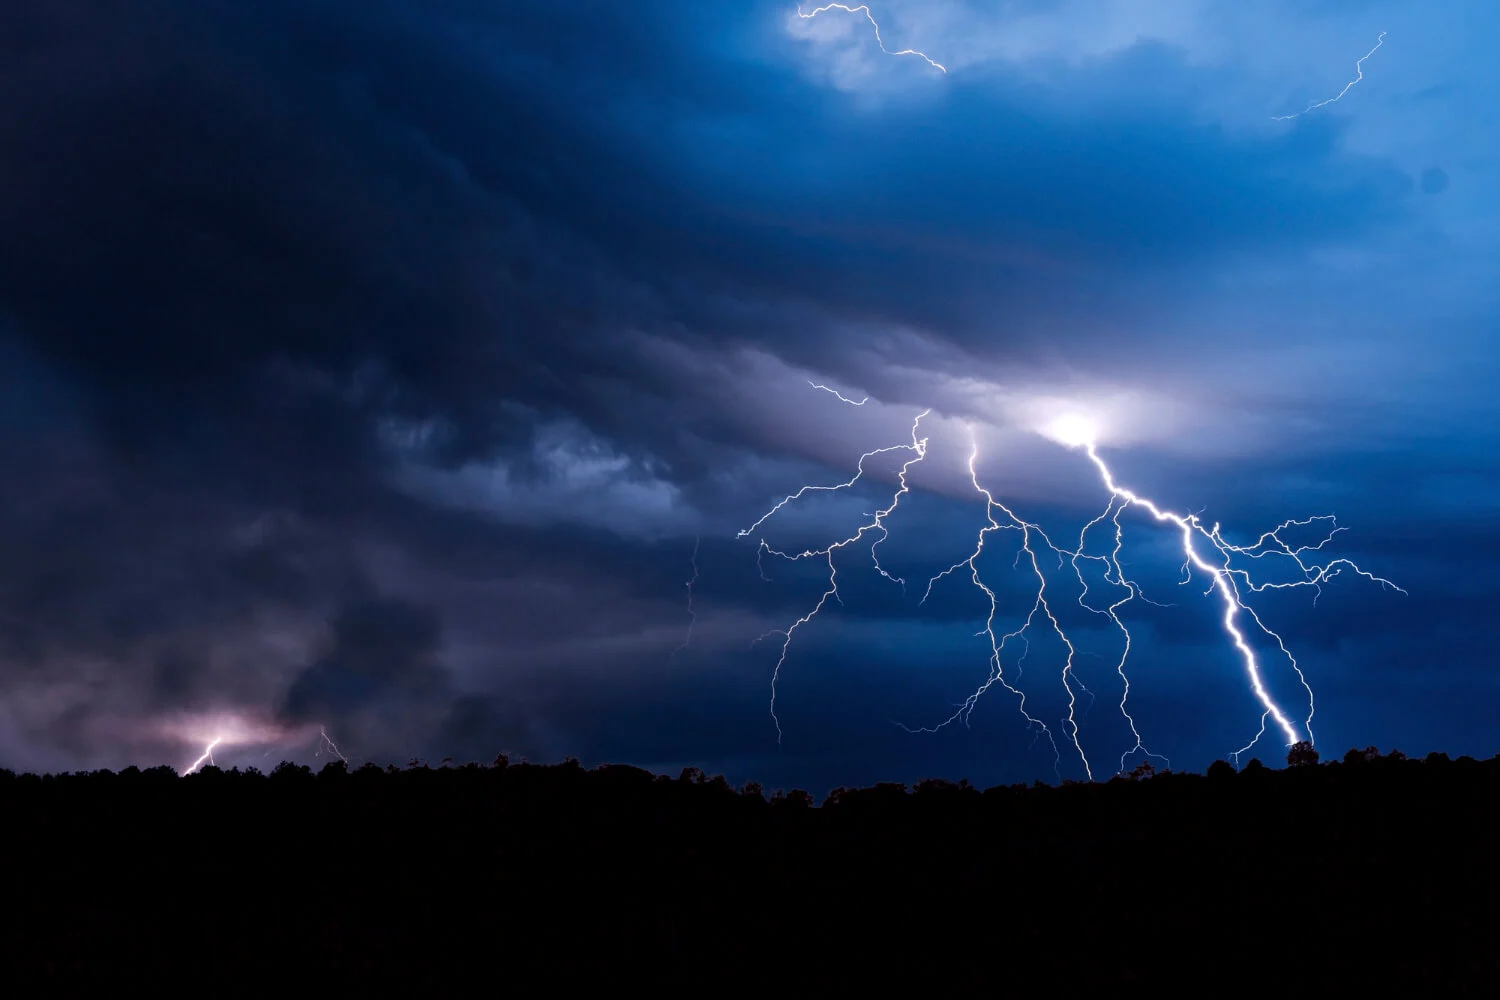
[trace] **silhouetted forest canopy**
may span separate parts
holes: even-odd
[[[520,985],[653,984],[701,992],[844,990],[918,981],[943,995],[974,988],[1009,993],[1178,982],[1209,993],[1353,986],[1487,993],[1497,972],[1495,823],[1500,761],[1356,751],[1329,763],[1299,744],[1283,769],[1218,762],[1205,775],[1141,770],[1107,782],[979,788],[942,780],[834,790],[820,806],[803,790],[770,793],[689,769],[674,779],[627,766],[511,763],[395,767],[281,764],[269,773],[208,767],[182,778],[168,767],[37,776],[0,770],[0,810],[6,832],[7,971],[35,989],[85,983],[186,983],[211,994],[234,993],[261,979],[291,990],[316,981],[356,988],[499,992]]]

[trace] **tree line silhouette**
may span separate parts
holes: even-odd
[[[17,981],[60,986],[138,981],[235,992],[259,981],[298,991],[315,982],[347,989],[468,991],[521,985],[654,984],[684,990],[833,991],[910,982],[945,991],[1054,989],[1178,983],[1205,991],[1366,986],[1476,993],[1498,973],[1494,807],[1500,787],[1500,758],[1408,757],[1367,747],[1325,764],[1309,744],[1294,746],[1283,769],[1216,762],[1204,775],[1140,769],[1107,782],[978,787],[944,780],[834,789],[819,806],[806,790],[768,793],[689,768],[673,779],[628,766],[510,762],[398,767],[281,764],[269,772],[208,767],[182,778],[168,767],[39,775],[0,771],[8,907],[15,930],[5,937],[6,967]]]

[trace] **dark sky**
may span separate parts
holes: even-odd
[[[836,10],[803,20],[792,3],[439,0],[48,0],[0,12],[0,763],[17,769],[187,764],[216,736],[221,765],[315,759],[321,726],[357,761],[578,757],[816,788],[943,775],[982,783],[1083,776],[1077,753],[1055,760],[1005,691],[991,688],[964,723],[926,735],[987,678],[986,599],[960,572],[920,602],[927,578],[970,553],[986,513],[965,469],[973,427],[983,485],[1063,544],[1108,498],[1087,458],[1038,433],[1068,412],[1090,418],[1119,481],[1246,544],[1287,519],[1336,513],[1344,530],[1322,550],[1402,585],[1405,595],[1346,573],[1322,588],[1260,592],[1250,603],[1297,657],[1315,693],[1317,744],[1492,755],[1500,681],[1492,655],[1497,479],[1500,76],[1488,51],[1500,18],[1489,3],[1180,3],[892,0],[875,8],[888,49],[921,48],[949,71],[880,51],[868,21]],[[1183,587],[1175,536],[1128,512],[1122,558],[1153,601],[1129,607],[1131,708],[1149,748],[1195,770],[1247,743],[1262,713],[1201,576]],[[826,567],[764,560],[739,532],[798,486],[847,481],[862,451],[909,442],[913,416],[925,408],[928,446],[881,548],[882,580],[864,543],[838,554],[842,600],[797,632],[778,680],[779,745],[769,703],[779,637],[826,589]],[[1132,743],[1119,707],[1121,635],[1077,606],[1064,573],[1053,586],[1079,652],[1081,742],[1102,777]],[[895,493],[898,452],[870,462],[868,485],[806,498],[764,524],[766,542],[792,552],[842,539]],[[1063,734],[1062,645],[1042,628],[1002,661],[1036,716]],[[1032,608],[1010,532],[983,563],[1007,632]],[[1271,693],[1300,722],[1308,699],[1275,646],[1262,650]],[[1341,100],[1287,121],[1272,120],[1339,93],[1382,30],[1388,35]],[[808,381],[871,401],[852,408]],[[1254,752],[1281,760],[1275,731]]]

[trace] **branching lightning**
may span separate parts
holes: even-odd
[[[1279,116],[1272,116],[1272,120],[1279,121],[1294,119],[1311,111],[1339,101],[1352,87],[1363,79],[1362,67],[1364,62],[1374,54],[1382,45],[1386,32],[1382,31],[1379,35],[1375,46],[1356,62],[1356,77],[1347,83],[1339,93],[1333,97],[1316,103],[1311,103],[1301,112]]]
[[[957,562],[930,579],[920,604],[925,604],[937,582],[962,567],[969,568],[971,581],[987,598],[990,608],[981,634],[987,637],[990,645],[989,677],[949,718],[935,726],[910,731],[935,732],[959,718],[967,720],[979,698],[997,683],[1018,698],[1018,708],[1028,725],[1046,737],[1053,749],[1055,770],[1060,766],[1060,752],[1053,734],[1047,725],[1026,710],[1026,694],[1004,678],[1003,652],[1012,639],[1020,640],[1025,647],[1022,658],[1030,651],[1026,634],[1041,610],[1068,648],[1063,680],[1069,696],[1069,721],[1073,721],[1076,698],[1069,680],[1076,650],[1057,622],[1046,599],[1046,580],[1031,544],[1034,533],[1056,552],[1056,548],[1037,526],[1021,520],[979,483],[976,467],[979,447],[974,439],[968,465],[971,482],[986,501],[986,525],[980,529],[975,548],[966,559]],[[999,611],[999,597],[980,575],[978,561],[983,552],[987,535],[1002,530],[1021,531],[1022,549],[1017,555],[1017,565],[1023,553],[1027,555],[1038,582],[1037,598],[1022,627],[1003,636],[996,636],[995,619]],[[1093,773],[1080,746],[1078,752],[1091,779]],[[996,510],[1005,514],[1005,522],[996,519]],[[1071,729],[1076,747],[1076,722]]]
[[[1310,743],[1315,739],[1311,724],[1316,707],[1313,691],[1295,657],[1289,651],[1280,635],[1268,627],[1242,597],[1240,585],[1253,592],[1308,586],[1321,593],[1321,584],[1347,570],[1405,594],[1404,590],[1392,582],[1363,570],[1348,559],[1338,558],[1322,564],[1306,562],[1305,553],[1320,551],[1339,529],[1332,515],[1287,522],[1264,534],[1250,546],[1234,546],[1223,539],[1219,523],[1206,530],[1196,514],[1184,516],[1162,510],[1155,503],[1119,485],[1091,439],[1080,443],[1114,499],[1142,507],[1157,521],[1173,524],[1181,531],[1186,562],[1211,578],[1224,604],[1223,627],[1242,658],[1249,681],[1264,710],[1260,733],[1235,755],[1245,752],[1263,736],[1267,717],[1275,721],[1290,745],[1302,740],[1302,734],[1266,689],[1260,662],[1240,626],[1241,614],[1249,618],[1258,630],[1277,644],[1307,693],[1309,710],[1302,726]],[[1247,570],[1233,566],[1235,555],[1257,560],[1270,555],[1284,556],[1298,569],[1301,578],[1281,583],[1254,583]],[[1333,530],[1317,545],[1292,548],[1278,534],[1291,526],[1303,526],[1322,521],[1330,522]],[[1217,555],[1216,562],[1210,562],[1194,543],[1201,538]]]
[[[1134,600],[1169,608],[1146,597],[1138,583],[1126,576],[1121,558],[1125,537],[1124,515],[1135,508],[1181,533],[1185,585],[1196,572],[1209,578],[1205,596],[1217,591],[1223,608],[1221,627],[1241,660],[1250,687],[1261,707],[1260,729],[1248,743],[1231,754],[1236,761],[1265,735],[1269,723],[1282,733],[1287,744],[1314,740],[1312,722],[1316,707],[1313,692],[1300,664],[1282,639],[1247,602],[1246,595],[1296,587],[1313,587],[1315,604],[1323,584],[1347,572],[1404,593],[1395,583],[1366,571],[1346,558],[1321,559],[1324,548],[1342,529],[1331,514],[1284,522],[1245,546],[1226,541],[1218,522],[1206,527],[1197,514],[1176,514],[1118,483],[1096,446],[1094,428],[1085,421],[1064,417],[1042,432],[1066,447],[1084,452],[1110,495],[1103,511],[1084,525],[1073,548],[1057,545],[1040,526],[1022,518],[980,481],[977,469],[980,449],[972,428],[968,470],[973,488],[985,503],[985,519],[971,553],[930,578],[918,605],[925,605],[942,579],[966,569],[970,583],[984,595],[990,607],[980,634],[989,640],[989,675],[952,715],[932,727],[906,728],[909,732],[935,732],[960,719],[966,724],[979,699],[996,684],[1015,696],[1025,724],[1051,745],[1060,777],[1061,749],[1054,730],[1027,708],[1027,693],[1015,685],[1030,647],[1029,634],[1037,627],[1056,634],[1065,651],[1059,677],[1067,700],[1061,731],[1091,781],[1095,770],[1080,741],[1079,695],[1094,696],[1077,675],[1078,649],[1056,613],[1045,563],[1055,557],[1057,571],[1069,565],[1080,588],[1076,602],[1086,611],[1108,618],[1123,640],[1123,649],[1114,667],[1123,688],[1118,708],[1129,729],[1131,742],[1118,759],[1122,774],[1134,754],[1171,762],[1148,748],[1129,706],[1131,683],[1126,667],[1134,643],[1121,611]],[[788,553],[759,540],[757,562],[768,554],[791,561],[820,557],[828,562],[828,586],[814,606],[785,629],[772,630],[784,640],[772,676],[771,710],[780,743],[782,732],[776,713],[776,686],[795,633],[819,614],[831,598],[841,602],[835,553],[869,538],[872,566],[884,579],[905,583],[880,563],[878,546],[889,537],[886,520],[910,491],[907,473],[927,456],[928,439],[919,435],[926,409],[912,422],[911,443],[877,449],[861,455],[853,478],[830,486],[807,485],[780,501],[738,536],[753,535],[779,510],[813,492],[846,490],[864,478],[868,459],[898,450],[911,453],[897,475],[899,486],[887,507],[875,513],[851,535],[824,548]],[[1001,598],[979,566],[989,537],[999,532],[1016,532],[1021,543],[1012,567],[1035,579],[1035,595],[1021,626],[1003,635],[996,632]],[[1275,644],[1307,694],[1308,715],[1296,723],[1268,690],[1263,665],[1247,633],[1257,633]],[[1094,602],[1083,567],[1090,562],[1102,567],[1104,583],[1119,590],[1119,596]],[[1293,546],[1282,535],[1290,529],[1325,525],[1329,530],[1317,543]],[[1280,562],[1289,578],[1262,582],[1251,576],[1250,564]],[[1105,552],[1089,552],[1089,532],[1107,523],[1113,526],[1113,542]],[[1006,677],[1005,654],[1013,640],[1023,646],[1013,678]]]
[[[878,546],[889,534],[884,522],[897,507],[902,497],[909,493],[907,478],[910,468],[926,456],[928,439],[918,437],[921,422],[931,411],[925,410],[916,416],[911,427],[911,443],[884,447],[867,452],[859,457],[856,474],[846,482],[829,486],[805,486],[775,505],[753,524],[738,533],[738,537],[745,537],[755,532],[770,518],[788,504],[812,492],[833,492],[854,486],[866,474],[865,463],[874,456],[902,451],[909,452],[914,456],[905,461],[898,474],[899,487],[888,506],[870,515],[871,520],[859,526],[854,534],[825,548],[792,553],[773,548],[762,538],[757,549],[757,560],[768,554],[793,562],[815,557],[826,558],[829,571],[828,586],[813,608],[784,630],[775,630],[762,636],[779,633],[784,637],[780,653],[771,681],[771,712],[780,744],[782,732],[776,713],[776,691],[780,673],[796,631],[817,616],[831,597],[842,603],[838,589],[835,553],[859,542],[872,532],[880,535],[871,542],[870,551],[873,566],[882,577],[904,585],[905,581],[890,574],[879,562]]]
[[[881,30],[868,5],[850,6],[840,3],[828,3],[809,12],[804,12],[799,4],[798,11],[799,18],[812,19],[827,11],[835,9],[851,14],[863,14],[872,26],[877,44],[883,53],[893,56],[917,56],[934,68],[946,74],[948,69],[924,53],[913,49],[905,49],[898,51],[892,51],[886,48],[881,34]]]

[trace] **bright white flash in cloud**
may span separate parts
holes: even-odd
[[[1126,669],[1133,638],[1120,610],[1136,599],[1148,602],[1138,584],[1125,575],[1120,557],[1125,535],[1124,515],[1133,507],[1181,533],[1185,585],[1196,573],[1209,579],[1206,595],[1217,591],[1222,608],[1221,628],[1242,662],[1250,687],[1262,709],[1259,733],[1231,756],[1245,753],[1264,735],[1269,719],[1289,744],[1313,740],[1314,695],[1303,670],[1282,639],[1247,602],[1246,594],[1297,587],[1320,587],[1346,571],[1405,593],[1390,581],[1367,572],[1345,558],[1327,558],[1322,550],[1341,530],[1331,514],[1284,522],[1249,545],[1233,545],[1223,537],[1219,523],[1206,527],[1196,515],[1174,513],[1119,483],[1097,448],[1098,428],[1090,418],[1067,412],[1037,424],[1037,432],[1070,449],[1081,449],[1092,463],[1109,495],[1104,511],[1083,526],[1074,547],[1058,545],[1036,524],[1023,519],[980,482],[977,470],[980,448],[972,431],[968,470],[974,490],[985,502],[986,519],[971,553],[931,578],[918,605],[932,598],[938,583],[962,569],[990,607],[981,633],[990,642],[989,676],[951,716],[936,725],[909,732],[932,732],[960,719],[966,723],[978,699],[997,685],[1016,697],[1025,723],[1051,744],[1060,777],[1061,750],[1052,727],[1027,709],[1027,694],[1006,675],[1006,654],[1014,643],[1022,648],[1014,667],[1029,654],[1031,632],[1054,632],[1065,650],[1059,678],[1067,703],[1060,730],[1091,781],[1096,773],[1080,739],[1079,695],[1094,696],[1076,674],[1077,649],[1056,612],[1052,575],[1066,568],[1080,589],[1076,601],[1086,611],[1108,618],[1121,637],[1122,650],[1116,666],[1122,691],[1118,707],[1132,734],[1118,761],[1122,773],[1134,753],[1166,760],[1148,749],[1129,708],[1130,682]],[[776,685],[797,631],[810,623],[833,598],[841,603],[836,556],[868,539],[872,568],[885,579],[905,585],[880,562],[878,547],[889,535],[887,521],[910,490],[907,479],[911,468],[928,456],[928,438],[920,435],[925,410],[913,420],[910,443],[876,449],[860,456],[854,476],[839,484],[805,486],[774,505],[739,537],[757,535],[776,513],[811,493],[846,490],[865,478],[867,460],[892,452],[909,453],[897,476],[898,486],[889,505],[873,514],[853,534],[822,548],[786,553],[759,537],[758,559],[768,554],[793,562],[816,557],[828,563],[828,587],[813,607],[786,628],[772,631],[784,639],[772,676],[772,715],[780,741],[782,730],[775,713]],[[988,540],[998,532],[1015,532],[1021,544],[1013,567],[1036,581],[1031,606],[1020,627],[1001,636],[995,627],[1002,599],[979,565]],[[1306,716],[1296,721],[1272,694],[1253,636],[1277,649],[1306,693]],[[1323,525],[1329,529],[1319,542],[1294,546],[1282,537],[1289,529]],[[1090,562],[1103,568],[1103,582],[1114,591],[1105,597],[1093,595],[1082,568]],[[1089,552],[1089,532],[1106,522],[1113,524],[1112,543],[1105,551]],[[1248,569],[1250,564],[1279,565],[1283,579],[1259,583]]]
[[[917,56],[934,68],[946,74],[948,69],[924,53],[910,48],[897,51],[887,49],[881,34],[880,26],[867,5],[851,6],[839,3],[830,3],[805,12],[798,6],[798,16],[804,19],[812,19],[831,10],[835,10],[854,15],[862,14],[872,26],[877,43],[882,52],[894,56]]]
[[[1376,44],[1362,57],[1356,63],[1356,77],[1348,82],[1338,94],[1325,100],[1309,104],[1303,111],[1281,116],[1272,116],[1272,120],[1281,121],[1293,119],[1314,110],[1336,102],[1343,98],[1353,86],[1364,79],[1362,69],[1364,62],[1374,54],[1382,45],[1386,32],[1382,31],[1378,36]]]

